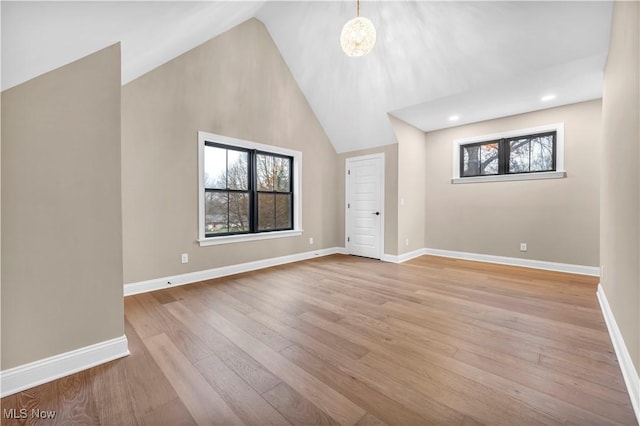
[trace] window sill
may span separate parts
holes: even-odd
[[[477,183],[488,182],[513,181],[533,180],[566,178],[566,171],[555,171],[553,172],[544,172],[520,174],[499,175],[489,176],[481,176],[461,178],[452,178],[450,183],[455,184]]]
[[[303,230],[289,230],[285,231],[278,231],[255,234],[227,235],[229,236],[210,237],[198,240],[199,246],[206,246],[228,244],[243,242],[263,240],[288,237],[299,236],[303,234]]]

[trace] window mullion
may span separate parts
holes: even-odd
[[[531,158],[532,144],[533,138],[528,138],[528,153],[529,159],[528,164],[529,164],[527,172],[531,172]]]
[[[227,192],[227,232],[231,232],[230,223],[230,207],[231,201],[230,192],[227,188],[226,194]]]
[[[250,192],[251,190],[250,199],[250,232],[253,233],[257,232],[258,205],[257,184],[257,159],[256,150],[250,150],[249,154],[250,158]]]
[[[274,189],[272,193],[273,201],[273,228],[274,230],[278,228],[277,225],[277,200],[275,188],[275,178],[274,181]]]
[[[556,136],[557,138],[557,133],[553,133],[552,136],[552,170],[555,171],[557,170],[556,154],[557,150],[557,141]]]
[[[229,168],[228,164],[229,160],[229,151],[227,148],[225,151],[225,184],[226,192],[227,198],[226,196],[227,204],[226,202],[227,212],[226,217],[227,229],[227,233],[231,232],[230,227],[230,203],[229,180]]]
[[[500,139],[499,143],[498,164],[498,175],[506,174],[506,160],[508,149],[508,144],[505,139]]]
[[[289,204],[289,222],[292,228],[293,226],[294,228],[294,222],[293,213],[294,205],[293,184],[294,186],[293,177],[293,161],[290,157],[289,162],[289,193],[291,194]]]
[[[229,151],[227,148],[225,151],[225,185],[226,189],[229,189],[229,171],[228,167],[229,155]]]

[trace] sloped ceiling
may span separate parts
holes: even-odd
[[[612,6],[611,2],[460,2],[370,1],[362,0],[361,15],[371,19],[379,32],[374,52],[363,58],[348,58],[339,47],[339,35],[343,24],[355,15],[355,1],[172,2],[2,2],[2,90],[6,89],[116,42],[122,41],[122,74],[124,84],[251,17],[256,17],[264,23],[337,151],[344,152],[394,143],[394,136],[387,114],[391,114],[425,131],[541,109],[600,97],[603,71],[608,45]],[[542,103],[541,96],[554,93],[555,99]],[[455,123],[448,120],[453,114],[461,117]]]

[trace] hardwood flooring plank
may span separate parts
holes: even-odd
[[[584,380],[569,377],[559,373],[549,373],[538,368],[534,365],[529,365],[522,363],[517,365],[496,361],[492,359],[462,350],[455,354],[455,358],[467,364],[478,367],[512,381],[556,397],[560,398],[573,405],[590,412],[593,407],[598,407],[598,412],[607,418],[624,424],[633,421],[633,417],[628,409],[631,408],[631,401],[625,402],[626,393],[596,386]]]
[[[62,425],[74,420],[85,421],[90,425],[99,424],[99,420],[94,410],[93,400],[89,401],[89,405],[85,407],[73,407],[78,411],[74,414],[68,407],[63,407],[63,402],[70,400],[69,395],[57,393],[61,383],[55,381],[38,386],[10,396],[3,398],[1,404],[2,413],[1,424],[9,426],[20,425]],[[78,373],[76,378],[82,376],[86,376],[86,372]],[[33,413],[45,412],[42,418]],[[81,387],[77,387],[77,392],[85,392]],[[53,413],[53,417],[48,417],[49,413]]]
[[[285,305],[284,302],[274,303],[266,301],[262,297],[264,293],[252,289],[244,284],[237,283],[236,285],[223,285],[218,287],[225,295],[233,300],[239,301],[251,307],[251,311],[246,312],[247,316],[256,310],[268,311],[274,316],[281,317],[292,316],[293,314],[286,310],[280,308]],[[244,278],[243,282],[247,282],[248,279]],[[299,308],[294,311],[299,311]]]
[[[532,409],[523,401],[497,389],[492,389],[480,380],[471,380],[463,374],[456,373],[433,366],[417,367],[413,365],[410,370],[402,366],[408,362],[400,360],[394,363],[387,357],[371,353],[363,357],[362,362],[384,374],[393,374],[395,378],[402,381],[406,386],[456,410],[467,416],[472,416],[487,424],[519,424],[560,425],[565,423],[563,419],[553,417],[541,410]],[[483,379],[488,375],[482,371]]]
[[[140,302],[138,297],[134,296],[130,296],[125,298],[124,302],[125,306],[126,317],[135,331],[141,338],[145,338],[163,333],[162,323],[159,323],[145,311]]]
[[[285,349],[281,353],[326,383],[333,382],[329,385],[362,407],[386,419],[386,415],[393,415],[402,422],[388,421],[397,424],[422,424],[411,411],[415,412],[425,420],[427,424],[457,424],[462,420],[463,415],[450,408],[430,399],[407,391],[406,384],[398,382],[391,376],[380,374],[376,371],[340,352],[337,348],[331,347],[312,338],[265,315],[261,314],[258,318],[266,324],[289,338],[305,350],[297,350],[295,345]],[[311,353],[319,359],[331,364],[320,369],[314,368],[311,361]],[[391,399],[397,401],[407,409],[403,413],[395,409]],[[330,372],[334,369],[342,372],[335,375]],[[342,386],[346,379],[341,375],[346,375],[347,386]],[[387,414],[382,414],[378,409],[382,409]],[[352,386],[355,386],[358,392],[354,392]],[[358,381],[362,382],[363,387],[359,386]],[[367,387],[375,392],[367,391]]]
[[[619,390],[625,389],[624,380],[619,370],[615,370],[611,371],[609,364],[593,362],[594,365],[586,365],[582,363],[571,362],[548,355],[540,355],[539,361],[539,365],[551,373],[561,371],[572,376],[584,379],[608,389]]]
[[[256,339],[268,346],[272,349],[277,352],[291,345],[292,343],[275,332],[252,319],[248,316],[232,308],[221,303],[209,303],[210,309],[212,309],[232,323],[236,325]]]
[[[320,294],[312,289],[297,285],[283,280],[278,288],[271,288],[262,291],[277,292],[284,292],[291,297],[304,301],[309,307],[298,314],[303,314],[307,312],[313,312],[318,309],[322,309],[326,311],[332,312],[342,317],[348,316],[352,315],[353,311],[343,300],[335,300],[336,295],[332,293],[321,296]],[[387,315],[380,314],[373,317],[377,319],[384,319]],[[321,297],[330,298],[330,301]]]
[[[180,406],[181,402],[176,392],[168,381],[160,368],[146,348],[139,336],[127,320],[125,318],[125,330],[131,355],[116,362],[123,364],[126,371],[127,379],[126,383],[129,394],[133,396],[132,401],[135,408],[134,413],[138,424],[157,424],[159,419],[166,418],[160,414],[170,403],[176,414],[173,419],[185,419],[183,424],[194,424],[195,422],[184,405]],[[172,403],[177,400],[180,404]]]
[[[175,399],[169,401],[162,405],[154,407],[152,410],[146,412],[142,415],[137,415],[139,424],[151,426],[192,426],[197,424],[180,398],[176,397]],[[116,425],[120,423],[113,423]]]
[[[389,301],[390,297],[371,291],[366,287],[361,285],[361,282],[354,282],[354,280],[346,280],[343,278],[334,277],[336,278],[326,278],[321,280],[319,284],[322,288],[331,290],[336,293],[340,294],[359,300],[376,305],[380,305]]]
[[[166,334],[179,349],[192,363],[212,355],[211,350],[205,346],[198,336],[192,333],[166,311],[165,306],[161,304],[153,297],[152,293],[146,293],[132,296],[139,306],[143,313],[143,320],[139,320],[139,313],[130,319],[132,325],[138,334],[144,339],[151,336],[159,334]],[[143,334],[138,331],[138,328],[142,328]],[[153,330],[151,334],[147,332]],[[148,326],[153,323],[152,327]]]
[[[368,413],[355,425],[358,426],[387,426],[387,424],[376,417],[369,413]]]
[[[433,389],[440,389],[453,386],[455,392],[445,391],[443,403],[455,397],[457,393],[468,394],[464,399],[450,402],[455,407],[487,424],[493,424],[502,419],[511,419],[510,422],[518,424],[562,424],[568,421],[589,424],[611,425],[616,423],[601,413],[597,414],[575,406],[563,400],[496,375],[481,368],[474,367],[451,358],[445,359],[435,354],[403,354],[404,360],[395,360],[387,356],[374,353],[364,356],[362,361],[388,374],[395,374],[408,382],[408,386],[421,388],[431,381]],[[467,410],[461,408],[473,402],[477,397],[485,406],[490,407],[490,411],[484,410],[483,405]],[[401,364],[413,366],[409,370]]]
[[[482,423],[474,419],[473,417],[465,416],[464,420],[463,421],[460,426],[484,426],[484,423]]]
[[[434,316],[428,309],[390,302],[383,305],[384,309],[391,317],[438,330],[445,328],[449,332],[469,336],[475,333],[486,336],[489,341],[499,341],[501,346],[508,350],[516,350],[524,341],[529,349],[542,354],[551,350],[570,352],[583,358],[609,363],[612,367],[616,367],[615,353],[593,349],[587,349],[575,346],[562,341],[521,332],[516,330],[499,327],[487,322],[480,322],[472,324],[463,321],[453,320],[439,316]],[[392,323],[393,320],[386,319]]]
[[[151,295],[161,304],[169,303],[173,302],[177,300],[172,294],[172,289],[167,289],[163,290],[160,290],[152,292]]]
[[[341,424],[353,425],[364,415],[365,411],[333,389],[329,387],[258,340],[214,311],[211,310],[201,314],[205,320],[230,340],[307,399]]]
[[[214,355],[199,361],[194,365],[201,374],[216,390],[229,405],[233,407],[235,411],[245,424],[258,426],[263,425],[287,425],[289,422],[231,369],[218,358]]]
[[[253,312],[248,314],[247,316],[269,327],[277,332],[277,330],[260,320],[265,315],[298,330],[302,333],[307,334],[318,340],[344,351],[355,359],[367,353],[367,349],[348,340],[339,337],[313,325],[285,312],[284,312],[258,301],[257,303],[253,297],[253,301],[246,301],[257,309]],[[323,312],[319,313],[317,310],[311,309],[306,312],[311,312],[329,321],[336,317],[328,316]],[[343,316],[337,316],[338,320]]]
[[[285,383],[281,383],[263,394],[264,398],[288,419],[292,424],[301,425],[325,425],[336,426],[341,424],[337,422],[333,418],[326,414]]]
[[[369,415],[374,415],[391,425],[415,425],[426,424],[427,420],[404,405],[392,398],[396,395],[387,396],[368,386],[355,377],[340,370],[329,363],[305,351],[296,345],[284,349],[281,353],[290,360],[306,370],[322,381],[328,384],[368,411]]]
[[[228,286],[234,286],[236,282],[230,281],[232,282],[216,282],[215,284],[199,289],[198,293],[204,300],[208,306],[211,304],[220,304],[231,307],[240,312],[246,314],[254,311],[253,307],[240,300],[228,296],[222,289]]]
[[[235,425],[243,425],[242,421],[211,386],[207,382],[165,334],[159,334],[143,340],[151,355],[162,369],[167,378],[178,394],[182,401],[198,424]]]
[[[507,353],[504,348],[495,341],[495,335],[490,339],[480,330],[476,333],[464,333],[458,334],[451,332],[452,327],[438,327],[428,328],[390,317],[382,321],[377,320],[360,313],[367,310],[362,310],[339,322],[358,328],[364,328],[384,334],[390,334],[427,348],[433,348],[439,352],[453,354],[456,350],[463,349],[500,359],[504,357],[511,359],[515,358],[524,361],[536,363],[539,359],[539,354],[524,347],[511,347]]]
[[[360,340],[377,354],[387,354],[395,351],[385,349],[380,342],[386,342],[386,340],[371,338],[368,339],[358,331],[354,331],[337,324],[323,322],[319,319],[305,314],[311,321],[340,333],[344,336],[350,336],[354,339]],[[429,351],[428,356],[421,350],[410,343],[401,345],[402,358],[413,356],[413,363],[419,362],[418,359],[422,358],[428,363],[432,363],[437,360],[442,366],[451,370],[451,366],[456,364],[453,360],[447,359],[447,357],[438,355],[437,352]],[[391,365],[398,360],[398,356],[390,357],[385,355],[386,365]],[[459,386],[459,390],[473,388],[474,383],[468,381],[459,377],[458,380],[463,380],[469,382],[463,386]],[[440,386],[448,382],[455,376],[448,375],[442,378]],[[434,373],[442,376],[442,371],[424,373],[428,377],[434,378]],[[478,391],[473,394],[477,395],[487,394],[487,390],[481,387]],[[459,410],[469,413],[469,411],[464,411],[463,406],[455,405],[449,405]],[[375,353],[371,353],[362,358],[367,359],[374,357]],[[468,402],[472,400],[473,396],[472,394],[464,401]],[[452,372],[457,376],[462,372],[453,370]],[[532,413],[533,418],[540,414]],[[389,374],[393,374],[393,370],[389,370]],[[385,362],[379,361],[380,366]],[[482,405],[475,407],[481,409]],[[527,411],[521,408],[519,411]],[[585,415],[581,411],[579,415]]]
[[[336,342],[347,341],[318,327],[313,326],[309,332],[309,328],[303,326],[299,328],[295,326],[298,322],[291,324],[286,321],[281,321],[262,312],[254,312],[250,316],[257,321],[279,333],[292,342],[304,345],[310,345],[314,347],[330,347],[334,350],[352,359],[356,360],[368,352],[369,350],[357,344],[358,350],[354,352],[348,347],[336,343]]]
[[[519,311],[502,307],[492,307],[488,310],[487,305],[475,299],[460,299],[454,296],[442,295],[432,291],[420,290],[418,294],[428,295],[432,299],[436,299],[440,301],[437,305],[432,301],[428,303],[422,301],[417,303],[430,306],[433,310],[438,308],[442,301],[446,301],[448,310],[453,306],[461,307],[460,312],[465,319],[470,317],[476,320],[480,319],[484,322],[493,323],[497,321],[496,326],[503,325],[516,330],[525,331],[532,334],[539,334],[541,328],[545,329],[552,326],[556,333],[563,333],[563,337],[575,344],[581,342],[590,345],[599,345],[598,350],[607,345],[607,335],[600,329],[594,329],[583,325],[559,321],[543,313],[537,313],[530,310]],[[583,312],[583,316],[592,316],[591,324],[597,324],[600,320],[601,312],[595,309],[587,312]],[[486,316],[476,319],[472,313],[468,315],[464,310],[484,312]],[[572,306],[564,306],[562,310],[566,312],[571,310]],[[513,321],[512,318],[518,318],[522,321]],[[558,315],[563,315],[563,312],[558,312]],[[507,321],[500,321],[506,317]]]
[[[128,381],[125,368],[122,362],[113,361],[99,366],[91,370],[92,380],[92,392],[96,408],[98,418],[100,424],[118,424],[125,423],[131,425],[138,425],[132,401],[133,397],[130,393],[127,384]]]
[[[190,310],[181,302],[170,304],[166,306],[170,313],[178,319],[195,333],[199,335],[206,345],[213,350],[216,356],[220,358],[223,362],[259,393],[263,393],[280,383],[280,379],[270,372],[246,353],[232,343],[202,318]]]
[[[594,338],[599,339],[606,345],[608,344],[608,335],[605,330],[594,330],[590,328],[586,328],[534,316],[527,313],[519,313],[504,309],[495,308],[489,309],[484,305],[448,292],[444,290],[441,295],[438,291],[434,291],[434,280],[429,280],[427,290],[424,286],[416,287],[414,292],[409,292],[389,287],[386,283],[370,283],[374,290],[385,288],[387,293],[393,293],[410,294],[410,297],[402,297],[402,300],[418,303],[429,307],[429,312],[439,312],[443,315],[454,316],[468,322],[495,322],[502,326],[519,329],[531,324],[525,331],[533,333],[561,333],[562,338],[570,340],[586,335],[587,340],[592,343]],[[448,284],[440,288],[449,289],[453,286]],[[426,295],[423,297],[415,297],[419,294]],[[568,305],[565,309],[572,309]],[[599,310],[594,312],[599,315]],[[529,282],[529,287],[533,286]]]
[[[325,316],[330,320],[335,320],[338,315],[333,312],[324,310],[315,306],[300,298],[291,298],[276,289],[281,289],[283,282],[279,272],[277,270],[270,279],[265,282],[262,277],[251,279],[245,278],[238,280],[238,285],[234,286],[234,289],[243,290],[251,296],[257,298],[270,305],[285,311],[291,315],[296,315],[311,310],[317,310],[320,314]],[[301,287],[299,284],[295,287]]]
[[[172,301],[179,301],[191,296],[194,290],[199,287],[198,284],[200,283],[193,283],[195,284],[187,285],[174,286],[165,290],[174,300]]]
[[[92,370],[87,370],[55,381],[50,398],[55,400],[55,404],[60,408],[56,408],[55,424],[84,424],[89,425],[100,424],[100,420],[95,406],[91,382]]]
[[[360,359],[373,369],[382,370],[388,375],[398,378],[402,377],[409,388],[418,389],[425,395],[459,412],[467,414],[482,412],[489,418],[502,409],[499,405],[488,410],[489,404],[476,398],[493,399],[494,405],[498,402],[496,394],[487,393],[487,389],[483,386],[479,386],[454,372],[446,373],[441,380],[434,380],[435,371],[417,378],[412,374],[401,367],[402,361],[412,355],[414,360],[422,358],[427,363],[433,360],[441,360],[445,362],[452,359],[445,355],[440,355],[435,352],[426,352],[407,343],[389,342],[383,339],[379,339],[371,335],[367,336],[360,334],[360,331],[353,330],[336,323],[325,322],[320,319],[306,313],[304,316],[318,325],[331,329],[345,337],[349,337],[369,347],[373,351]],[[530,417],[522,417],[520,423],[532,422],[532,418],[540,417],[538,422],[548,424],[559,424],[559,422],[549,419],[545,422],[539,413],[532,413]],[[526,412],[525,407],[520,407],[519,411],[515,410],[508,416],[516,420]],[[453,387],[448,386],[455,381],[458,385]],[[446,389],[444,398],[440,389]],[[374,359],[377,361],[370,363],[365,361]],[[403,355],[386,355],[398,353]],[[385,354],[380,357],[375,354]],[[475,392],[469,391],[475,388]]]
[[[241,300],[255,308],[271,314],[278,317],[292,317],[306,311],[313,311],[319,315],[331,321],[336,321],[343,317],[333,312],[311,305],[296,298],[295,309],[286,309],[290,304],[290,299],[282,292],[281,283],[274,284],[270,287],[266,287],[260,279],[252,280],[245,278],[236,285],[226,285],[221,287],[222,290],[236,298]]]
[[[492,322],[492,318],[499,321],[498,325],[517,328],[532,323],[527,329],[528,332],[539,333],[548,330],[552,332],[567,331],[561,336],[569,340],[584,336],[592,344],[594,338],[601,339],[604,345],[608,344],[608,336],[606,331],[580,327],[571,324],[568,330],[566,324],[544,318],[537,317],[526,313],[525,314],[515,313],[509,310],[495,308],[489,309],[484,305],[475,302],[466,298],[458,298],[451,295],[443,295],[433,291],[433,283],[430,281],[428,290],[421,288],[410,294],[414,295],[409,299],[404,297],[404,301],[414,302],[429,307],[429,312],[439,312],[445,315],[461,318],[468,322]],[[372,287],[389,287],[384,284],[372,283]],[[389,288],[389,292],[399,292],[403,291]],[[426,297],[414,297],[418,294],[424,294]],[[549,330],[548,324],[554,327]]]
[[[431,309],[442,311],[445,304],[447,313],[462,315],[473,318],[479,318],[490,322],[492,314],[497,314],[498,320],[508,316],[509,324],[516,324],[534,322],[536,328],[543,328],[548,325],[552,325],[562,331],[567,330],[567,336],[575,335],[579,331],[583,333],[589,333],[589,337],[595,336],[602,338],[605,334],[602,329],[596,330],[590,327],[581,327],[574,324],[568,324],[562,321],[557,321],[544,317],[537,316],[527,312],[516,312],[508,308],[493,307],[489,310],[484,303],[478,303],[475,299],[452,289],[462,285],[468,286],[468,281],[457,282],[451,279],[445,280],[430,280],[419,287],[412,294],[419,299],[408,300],[427,306]],[[481,287],[489,292],[495,282],[495,278],[487,278],[492,284]],[[561,311],[573,309],[573,305],[562,304]],[[546,291],[552,293],[549,297],[555,298],[557,292]],[[597,308],[589,311],[596,314],[600,313]],[[529,280],[528,288],[535,287]],[[374,283],[374,285],[385,286],[384,282],[380,284]],[[593,297],[590,298],[593,303]]]

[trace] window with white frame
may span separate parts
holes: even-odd
[[[453,169],[454,173],[452,183],[462,183],[492,181],[561,178],[566,176],[564,169],[564,123],[560,123],[534,128],[523,129],[496,134],[454,140],[453,147],[453,154],[454,160]]]
[[[199,202],[200,206],[199,223],[199,241],[201,245],[209,245],[298,235],[302,233],[300,215],[300,180],[301,152],[203,132],[199,132]]]

